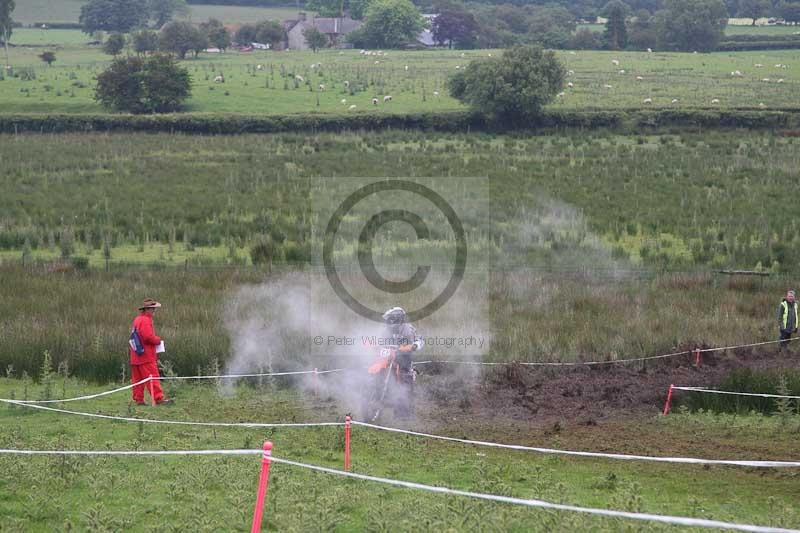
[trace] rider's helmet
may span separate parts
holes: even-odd
[[[404,309],[400,307],[393,307],[385,312],[382,316],[384,323],[390,326],[397,326],[404,323],[406,320],[406,313]]]

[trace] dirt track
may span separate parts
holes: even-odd
[[[777,349],[771,348],[757,350],[743,349],[723,353],[717,352],[703,353],[701,366],[696,369],[689,355],[648,362],[576,367],[535,367],[515,365],[488,368],[482,377],[452,374],[452,368],[429,366],[419,381],[417,412],[434,426],[450,426],[455,419],[476,421],[492,419],[496,424],[525,422],[530,427],[546,427],[560,424],[592,426],[601,421],[656,415],[662,410],[669,385],[716,386],[732,371],[738,368],[761,369],[800,368],[800,355],[777,355]]]

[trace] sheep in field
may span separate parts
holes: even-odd
[[[384,103],[388,102],[392,100],[392,96],[391,95],[387,95],[383,97],[383,101]]]

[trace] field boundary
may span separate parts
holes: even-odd
[[[396,129],[447,132],[461,132],[482,131],[500,133],[506,131],[529,131],[559,129],[577,129],[584,130],[607,129],[636,132],[646,129],[671,128],[699,128],[800,129],[800,108],[785,108],[766,110],[744,108],[725,110],[696,109],[612,110],[546,110],[534,121],[512,127],[494,122],[479,113],[468,111],[456,111],[410,114],[367,114],[331,115],[315,114],[277,115],[209,114],[190,113],[155,115],[95,114],[0,114],[0,133],[18,134],[22,133],[157,132],[214,135],[226,135],[260,133],[371,131]]]

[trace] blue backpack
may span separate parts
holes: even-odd
[[[144,351],[144,346],[139,336],[138,332],[135,327],[131,333],[129,340],[129,345],[137,355],[143,355]]]

